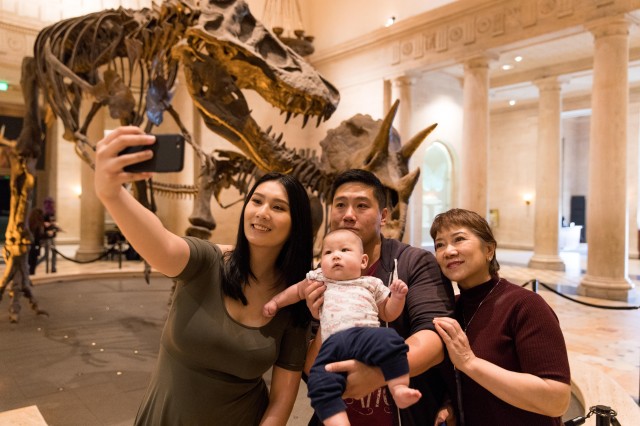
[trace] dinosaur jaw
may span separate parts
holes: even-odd
[[[207,127],[227,140],[242,151],[248,158],[262,170],[275,170],[288,173],[290,166],[290,155],[281,143],[282,136],[270,135],[270,129],[263,131],[251,116],[251,112],[242,91],[235,85],[235,78],[228,74],[216,58],[195,51],[185,43],[174,47],[173,54],[180,57],[184,67],[184,74],[189,92]]]

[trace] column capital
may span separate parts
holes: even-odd
[[[468,57],[461,60],[464,65],[465,71],[484,68],[488,69],[491,62],[499,60],[499,55],[491,52],[485,52],[484,54]]]
[[[551,76],[546,77],[538,78],[531,82],[538,87],[539,91],[557,91],[561,90],[562,86],[570,81],[569,77]]]
[[[410,74],[399,74],[401,75],[396,75],[389,78],[390,81],[393,87],[411,86],[415,84],[417,79],[417,76]]]
[[[620,35],[625,36],[629,36],[629,28],[633,21],[631,18],[625,15],[617,15],[609,17],[597,19],[589,22],[585,24],[585,28],[591,32],[596,39],[603,37]]]

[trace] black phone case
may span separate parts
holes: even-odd
[[[156,142],[149,146],[140,146],[128,147],[121,151],[119,155],[137,152],[148,149],[152,150],[154,154],[151,159],[124,167],[125,171],[134,173],[143,172],[158,172],[162,173],[169,172],[178,172],[183,169],[185,140],[181,134],[160,134],[156,136]]]

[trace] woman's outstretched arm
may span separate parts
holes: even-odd
[[[130,173],[123,170],[125,166],[149,159],[152,155],[150,150],[119,156],[119,152],[126,147],[138,145],[150,145],[155,141],[155,137],[147,135],[137,127],[130,126],[117,128],[96,145],[95,175],[94,179],[96,194],[110,214],[120,230],[134,248],[153,268],[170,277],[178,275],[186,266],[189,256],[189,247],[183,239],[167,230],[156,215],[142,205],[122,186],[126,183],[150,178],[153,173]]]

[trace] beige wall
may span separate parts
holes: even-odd
[[[580,117],[568,118],[563,120],[563,180],[561,213],[567,221],[571,221],[570,212],[570,204],[571,196],[587,196],[588,192],[588,163],[590,120],[590,116],[582,116]]]
[[[520,108],[513,110],[504,110],[492,113],[490,117],[490,131],[488,181],[489,192],[488,199],[489,209],[497,209],[499,213],[499,222],[494,228],[496,238],[501,247],[521,248],[532,249],[535,205],[536,158],[537,126],[537,108]],[[523,198],[526,194],[533,194],[533,202],[527,206]]]

